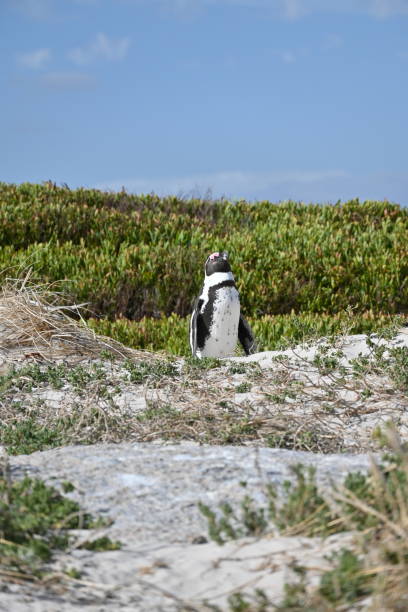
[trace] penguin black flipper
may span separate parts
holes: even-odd
[[[197,298],[194,303],[190,321],[190,345],[191,351],[193,356],[195,356],[197,348],[197,319],[199,310],[198,307],[199,298]]]
[[[201,308],[203,304],[203,300],[199,297],[194,302],[193,310],[191,315],[190,324],[190,345],[191,351],[193,356],[196,356],[196,352],[199,344],[201,345],[203,342],[203,337],[205,334],[205,327],[201,313]]]
[[[249,323],[248,323],[241,313],[240,316],[238,330],[238,338],[243,348],[246,355],[252,354],[256,352],[258,347]]]

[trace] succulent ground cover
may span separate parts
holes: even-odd
[[[356,200],[332,206],[309,205],[293,202],[275,204],[268,202],[255,203],[180,199],[175,197],[159,198],[154,195],[135,196],[122,192],[116,194],[84,189],[72,190],[49,183],[16,185],[0,183],[0,269],[15,277],[28,267],[32,267],[36,280],[51,282],[69,279],[68,288],[75,303],[88,303],[90,311],[112,320],[122,317],[132,320],[176,314],[183,317],[190,313],[191,301],[201,286],[203,263],[208,253],[222,248],[228,250],[242,299],[245,314],[258,320],[265,315],[300,313],[337,314],[351,306],[359,313],[404,313],[408,311],[407,260],[406,234],[408,223],[408,210],[387,202],[360,202]]]

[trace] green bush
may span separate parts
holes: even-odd
[[[387,202],[361,202],[357,200],[335,205],[307,205],[291,202],[278,204],[196,200],[186,200],[174,197],[160,198],[154,195],[130,195],[124,192],[113,194],[93,190],[60,188],[50,183],[13,185],[0,182],[0,267],[11,277],[30,265],[36,278],[46,281],[68,280],[67,288],[75,300],[89,302],[90,311],[114,320],[120,316],[136,320],[146,316],[187,315],[202,282],[204,261],[209,252],[223,248],[228,250],[246,314],[257,319],[266,315],[310,312],[336,314],[351,306],[358,312],[393,313],[408,311],[408,267],[407,248],[408,210]]]
[[[339,313],[335,315],[305,313],[297,315],[283,315],[267,316],[257,319],[249,318],[250,323],[259,342],[260,350],[275,350],[318,337],[335,335],[344,332],[355,334],[374,332],[392,325],[399,318],[367,312],[362,315],[351,316],[347,313]],[[190,352],[188,337],[188,317],[184,318],[172,313],[169,317],[155,319],[145,317],[138,321],[130,321],[126,319],[119,319],[115,321],[91,319],[87,322],[97,333],[111,337],[130,347],[152,351],[162,350],[175,355],[188,356]]]

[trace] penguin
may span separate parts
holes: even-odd
[[[256,352],[257,348],[253,333],[248,323],[240,312],[240,301],[238,292],[228,259],[228,253],[224,251],[212,253],[206,260],[204,283],[200,294],[195,301],[190,321],[190,344],[192,355],[199,358],[208,357],[222,358],[233,355],[238,339],[242,345],[246,355]]]

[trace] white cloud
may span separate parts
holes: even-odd
[[[408,13],[408,4],[403,0],[373,0],[370,4],[370,11],[375,17],[383,18],[400,13]]]
[[[342,38],[338,34],[332,33],[328,33],[324,36],[322,44],[323,49],[328,50],[336,49],[341,47],[342,46],[344,42]]]
[[[294,53],[290,51],[282,51],[280,55],[283,62],[288,64],[293,63],[296,61],[296,57]]]
[[[344,13],[365,14],[380,19],[400,15],[408,15],[408,0],[126,0],[138,4],[158,7],[166,12],[175,14],[183,18],[198,15],[207,8],[218,5],[225,5],[265,10],[272,15],[289,20],[296,20],[308,15],[316,13]],[[12,6],[17,8],[29,18],[40,19],[46,18],[58,11],[63,3],[59,0],[6,0]],[[101,0],[64,0],[80,8],[82,5],[97,6],[101,4]],[[113,0],[120,5],[124,0]]]
[[[288,19],[297,19],[305,15],[308,11],[305,4],[302,0],[283,0],[283,5],[281,10],[283,11],[283,16]]]
[[[53,0],[9,0],[9,4],[14,8],[16,8],[27,17],[33,19],[42,19],[47,18],[50,14],[52,10]]]
[[[298,19],[306,15],[316,13],[346,13],[367,14],[381,19],[396,15],[408,15],[408,0],[281,0],[280,14],[287,19]]]
[[[115,40],[109,38],[103,33],[98,33],[93,41],[84,47],[77,47],[70,50],[68,53],[68,58],[78,65],[87,65],[99,59],[105,59],[111,61],[118,61],[124,59],[127,54],[130,44],[130,38],[126,37]]]
[[[379,19],[400,15],[408,15],[408,0],[126,0],[138,4],[158,7],[168,13],[172,13],[182,17],[189,17],[200,14],[203,9],[218,5],[225,5],[258,9],[263,9],[273,15],[290,20],[295,20],[314,13],[343,13],[366,14]],[[17,8],[29,18],[43,19],[48,17],[60,8],[61,0],[7,0],[10,5]],[[65,0],[80,8],[83,5],[98,6],[102,0]],[[120,0],[114,0],[118,5]]]
[[[99,5],[101,0],[0,0],[0,4],[7,2],[14,9],[16,9],[27,18],[37,20],[46,20],[58,18],[63,18],[63,12],[70,4],[79,6],[84,5]]]
[[[155,5],[178,14],[191,11],[193,6],[197,9],[218,5],[225,5],[238,6],[257,9],[266,9],[271,13],[290,20],[298,19],[309,14],[321,12],[332,13],[355,13],[368,14],[380,18],[401,14],[408,14],[408,0],[128,0],[141,4]]]
[[[308,14],[320,12],[333,13],[353,13],[368,14],[379,18],[383,18],[400,14],[408,14],[408,0],[281,0],[281,11],[286,18],[296,19]]]
[[[47,48],[43,48],[30,52],[19,55],[18,62],[21,66],[35,70],[38,70],[46,67],[49,62],[51,58],[51,51]]]
[[[41,75],[40,84],[45,87],[54,91],[81,90],[87,90],[92,89],[96,86],[97,82],[93,76],[86,73],[71,71],[62,71],[58,72],[51,72]]]
[[[100,189],[119,191],[124,187],[128,192],[139,193],[155,193],[161,196],[176,195],[187,197],[210,197],[217,198],[224,196],[231,200],[244,199],[251,201],[262,200],[279,201],[291,199],[296,201],[313,202],[330,202],[345,201],[358,197],[362,201],[387,199],[408,207],[408,178],[406,173],[386,173],[376,172],[352,174],[341,170],[265,172],[249,172],[233,171],[204,174],[178,178],[134,179],[106,182],[95,186]]]
[[[328,170],[326,171],[299,171],[277,172],[256,172],[228,171],[172,178],[128,179],[109,181],[96,186],[97,188],[118,191],[123,187],[130,192],[139,193],[149,193],[154,192],[160,195],[180,194],[195,195],[201,195],[211,192],[214,197],[225,196],[234,199],[238,199],[243,197],[251,199],[273,198],[276,193],[284,194],[281,198],[297,197],[294,195],[311,186],[315,187],[321,184],[326,184],[336,180],[345,178],[349,175],[342,170]]]

